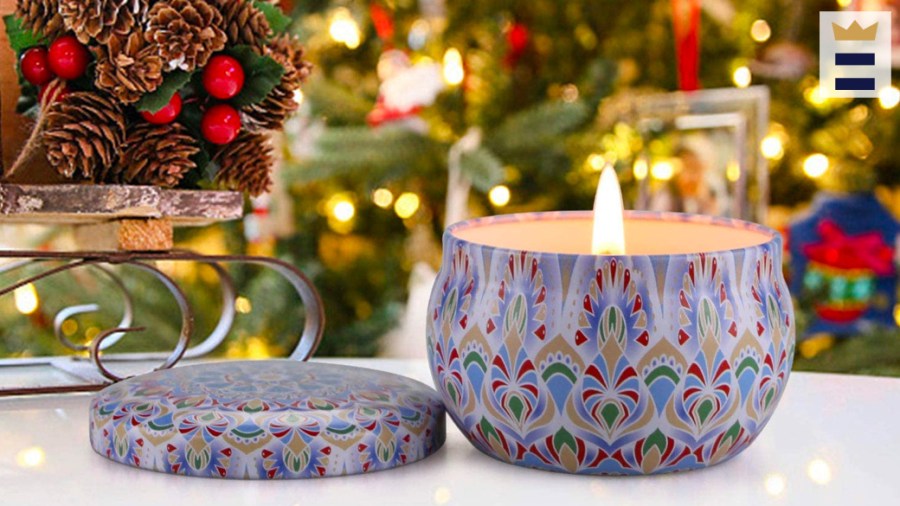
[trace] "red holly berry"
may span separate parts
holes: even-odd
[[[180,115],[182,108],[182,97],[177,93],[175,93],[170,100],[169,103],[155,113],[147,111],[141,111],[142,117],[148,122],[152,124],[159,125],[168,124],[172,122]]]
[[[205,89],[212,96],[218,99],[225,100],[229,99],[237,95],[241,90],[244,84],[245,78],[245,73],[239,62],[235,58],[225,55],[217,55],[210,59],[203,71],[202,81]]]
[[[49,61],[50,67],[55,74],[60,77],[67,80],[77,79],[85,73],[90,57],[89,50],[72,35],[67,35],[57,39],[50,45],[49,52]]]
[[[206,111],[201,121],[201,130],[205,139],[214,144],[221,145],[227,144],[234,140],[238,135],[241,129],[241,120],[238,111],[233,107],[227,104],[219,104],[211,107]]]
[[[37,86],[41,86],[53,79],[54,75],[50,68],[47,49],[42,46],[31,48],[25,51],[21,57],[20,66],[22,74],[27,81]]]

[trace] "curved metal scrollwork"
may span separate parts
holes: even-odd
[[[21,287],[61,273],[87,267],[97,270],[110,280],[115,288],[122,296],[122,315],[116,327],[102,331],[87,344],[72,342],[63,331],[63,325],[68,319],[100,310],[97,304],[81,304],[65,307],[57,313],[54,319],[54,333],[63,346],[83,354],[92,361],[98,373],[110,381],[118,381],[125,378],[110,369],[112,362],[158,360],[163,362],[154,370],[170,368],[184,358],[199,358],[211,353],[225,340],[235,321],[235,301],[237,293],[232,279],[223,264],[250,264],[272,269],[288,281],[297,292],[306,310],[303,332],[297,338],[289,359],[305,361],[313,355],[321,340],[324,324],[324,313],[321,300],[311,282],[297,268],[286,262],[272,258],[241,256],[206,256],[187,251],[152,253],[112,252],[69,252],[0,251],[0,257],[20,260],[0,267],[0,275],[9,274],[24,268],[50,262],[62,262],[62,264],[18,280],[0,290],[0,297]],[[108,349],[130,334],[144,329],[135,325],[134,295],[130,293],[119,272],[112,266],[127,266],[149,273],[167,289],[177,304],[181,315],[181,329],[177,343],[170,353],[110,353]],[[222,300],[222,307],[218,322],[210,334],[197,345],[189,347],[194,329],[194,315],[187,297],[176,281],[155,265],[157,261],[196,262],[210,266],[218,277]],[[0,390],[0,395],[91,390],[102,388],[104,383],[74,386]],[[16,365],[14,360],[0,361],[0,365]]]

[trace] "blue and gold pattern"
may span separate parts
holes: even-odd
[[[439,449],[445,440],[444,409],[438,394],[421,383],[396,375],[360,368],[283,360],[200,364],[147,374],[111,386],[98,393],[91,404],[90,435],[92,447],[101,455],[127,465],[174,474],[241,479],[289,479],[356,474],[392,468],[424,458]]]
[[[467,242],[453,235],[457,227],[482,226],[492,223],[579,215],[579,213],[551,213],[484,218],[450,227],[444,237],[444,263],[432,293],[427,331],[429,358],[435,383],[443,396],[449,415],[474,446],[491,456],[513,464],[572,473],[625,475],[659,473],[702,468],[726,460],[746,448],[766,425],[786,385],[794,350],[793,305],[781,272],[782,241],[776,232],[747,222],[689,215],[632,212],[629,219],[693,220],[762,232],[771,239],[756,246],[729,251],[665,256],[622,255],[618,256],[566,255],[515,251]]]

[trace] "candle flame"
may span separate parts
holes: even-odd
[[[591,253],[597,255],[620,255],[625,253],[624,224],[624,207],[621,191],[615,171],[611,166],[607,165],[601,173],[595,198],[593,211],[594,215],[592,245]]]

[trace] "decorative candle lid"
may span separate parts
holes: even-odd
[[[112,460],[131,466],[173,474],[240,479],[288,479],[355,474],[392,468],[424,458],[439,449],[445,439],[444,408],[437,393],[423,384],[398,375],[361,368],[284,360],[207,363],[159,371],[125,380],[101,391],[91,403],[90,438],[94,450]]]

